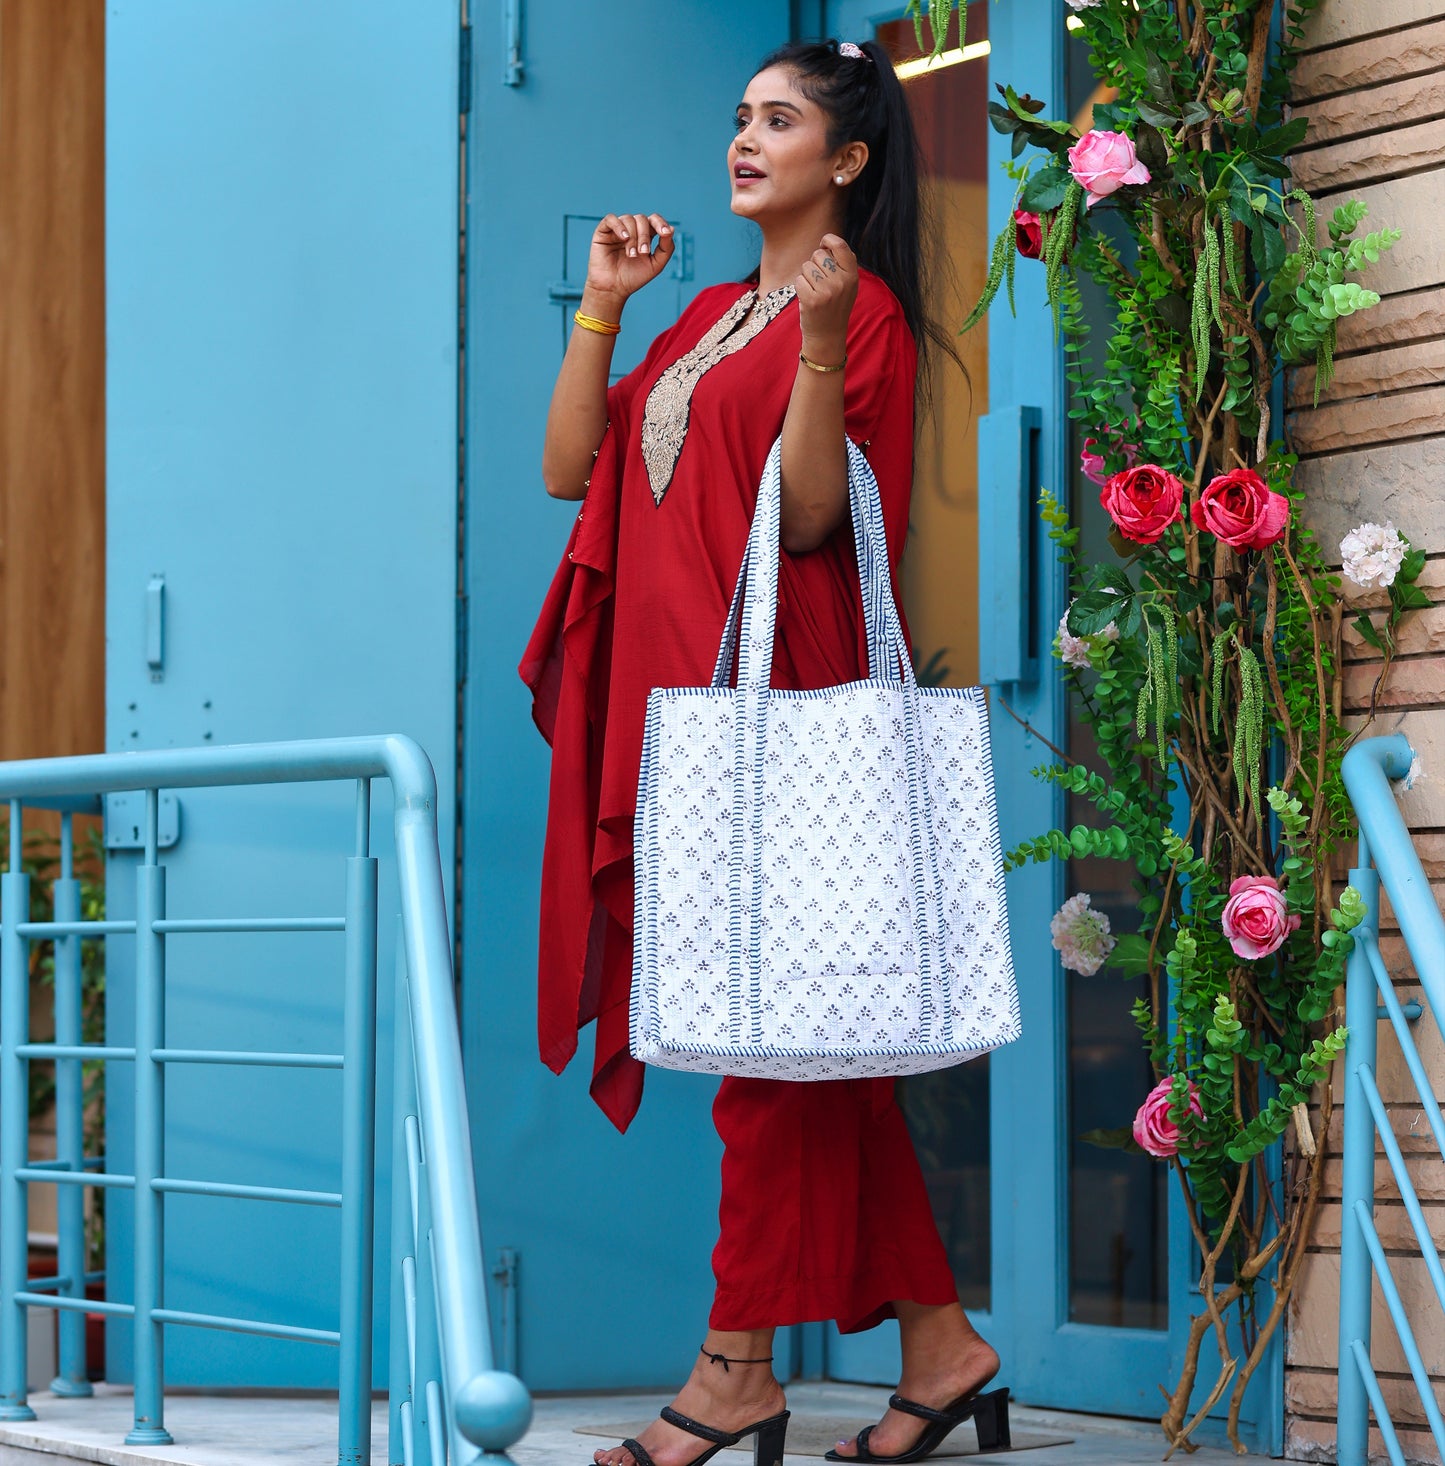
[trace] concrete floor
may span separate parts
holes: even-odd
[[[100,1385],[95,1399],[80,1402],[40,1395],[31,1399],[39,1420],[24,1424],[0,1424],[0,1466],[56,1466],[57,1459],[86,1461],[105,1466],[146,1466],[161,1461],[188,1466],[257,1466],[266,1461],[300,1466],[335,1466],[335,1399],[173,1395],[166,1401],[166,1421],[178,1444],[164,1448],[134,1448],[121,1445],[130,1417],[129,1391]],[[1016,1434],[1069,1438],[1067,1443],[1013,1452],[1023,1466],[1140,1466],[1160,1460],[1165,1447],[1152,1423],[1017,1408],[1010,1413]],[[575,1433],[576,1425],[647,1421],[668,1399],[663,1395],[595,1395],[539,1398],[532,1430],[510,1453],[514,1466],[589,1466],[593,1451],[606,1444],[600,1437]],[[788,1402],[797,1420],[833,1426],[878,1417],[886,1403],[888,1390],[826,1383],[792,1385]],[[378,1401],[374,1410],[373,1466],[386,1466],[386,1406]],[[1229,1451],[1205,1447],[1188,1457],[1191,1466],[1212,1466],[1237,1459]],[[819,1458],[788,1453],[784,1466],[813,1466]],[[955,1437],[973,1451],[967,1426]],[[725,1460],[745,1462],[746,1456],[727,1451]]]

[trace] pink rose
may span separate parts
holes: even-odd
[[[1300,917],[1287,911],[1285,899],[1276,880],[1270,877],[1242,877],[1231,882],[1230,895],[1223,912],[1221,922],[1223,930],[1237,956],[1250,960],[1267,956],[1278,950],[1288,935],[1300,927]]]
[[[1126,184],[1140,184],[1150,182],[1151,176],[1146,166],[1138,160],[1134,145],[1126,134],[1104,130],[1091,130],[1068,150],[1070,173],[1086,191],[1086,207],[1090,207],[1101,199],[1110,195]]]
[[[1158,1158],[1169,1158],[1179,1153],[1179,1128],[1169,1117],[1169,1109],[1173,1099],[1173,1077],[1166,1077],[1153,1088],[1139,1109],[1133,1123],[1133,1137],[1145,1151]],[[1189,1112],[1202,1119],[1203,1113],[1199,1100],[1197,1087],[1189,1081]]]
[[[1156,465],[1142,464],[1124,470],[1112,476],[1104,483],[1100,497],[1101,504],[1121,533],[1127,538],[1142,544],[1154,544],[1169,527],[1180,520],[1184,488],[1179,479]]]
[[[1101,446],[1109,452],[1123,454],[1126,468],[1134,467],[1140,447],[1136,444],[1125,442],[1121,431],[1110,426],[1103,429],[1107,437],[1102,440],[1089,437],[1084,440],[1081,456],[1081,467],[1084,475],[1097,485],[1102,487],[1107,477],[1105,470],[1106,457],[1104,452],[1097,451]]]
[[[1220,475],[1211,481],[1190,511],[1195,526],[1211,533],[1221,541],[1235,548],[1261,550],[1271,545],[1283,536],[1289,517],[1289,501],[1285,496],[1270,490],[1257,472],[1246,467]]]
[[[1016,244],[1018,252],[1023,258],[1040,259],[1042,249],[1042,228],[1038,214],[1018,209],[1014,209],[1014,217],[1016,224]]]

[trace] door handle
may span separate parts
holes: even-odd
[[[1037,407],[1019,405],[1002,408],[980,419],[979,458],[979,508],[980,680],[984,683],[1035,683],[1039,678],[1038,611],[1034,603],[1034,555],[1038,540],[1035,488],[1038,478],[1043,411]]]
[[[147,666],[153,681],[160,681],[163,675],[164,661],[165,583],[163,575],[158,574],[151,576],[146,589],[145,644]]]

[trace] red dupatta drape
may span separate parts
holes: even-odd
[[[533,717],[553,751],[542,881],[539,956],[539,1042],[542,1061],[559,1073],[575,1054],[579,1028],[597,1021],[591,1094],[615,1125],[625,1131],[640,1103],[644,1067],[628,1053],[633,903],[632,833],[646,700],[654,686],[705,686],[711,677],[767,454],[781,431],[802,345],[797,304],[793,301],[749,343],[704,373],[693,392],[687,437],[663,501],[655,503],[640,447],[644,402],[661,372],[694,346],[748,287],[735,284],[706,288],[608,395],[609,427],[595,462],[589,489],[518,671],[533,693]],[[878,481],[895,580],[907,529],[912,473],[916,349],[897,301],[878,277],[863,270],[846,340],[845,428],[869,458]],[[851,525],[846,521],[816,552],[781,558],[773,686],[809,690],[866,677],[867,659]]]

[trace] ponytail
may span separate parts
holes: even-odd
[[[899,301],[906,322],[920,349],[920,394],[927,399],[930,345],[963,366],[951,337],[928,315],[927,300],[931,270],[931,230],[920,192],[919,146],[903,88],[885,49],[872,39],[850,47],[862,55],[845,54],[832,42],[794,42],[777,49],[760,64],[759,71],[778,66],[791,71],[801,92],[820,107],[829,118],[828,149],[854,141],[864,142],[870,150],[866,166],[849,190],[842,233],[862,265],[880,277]]]

